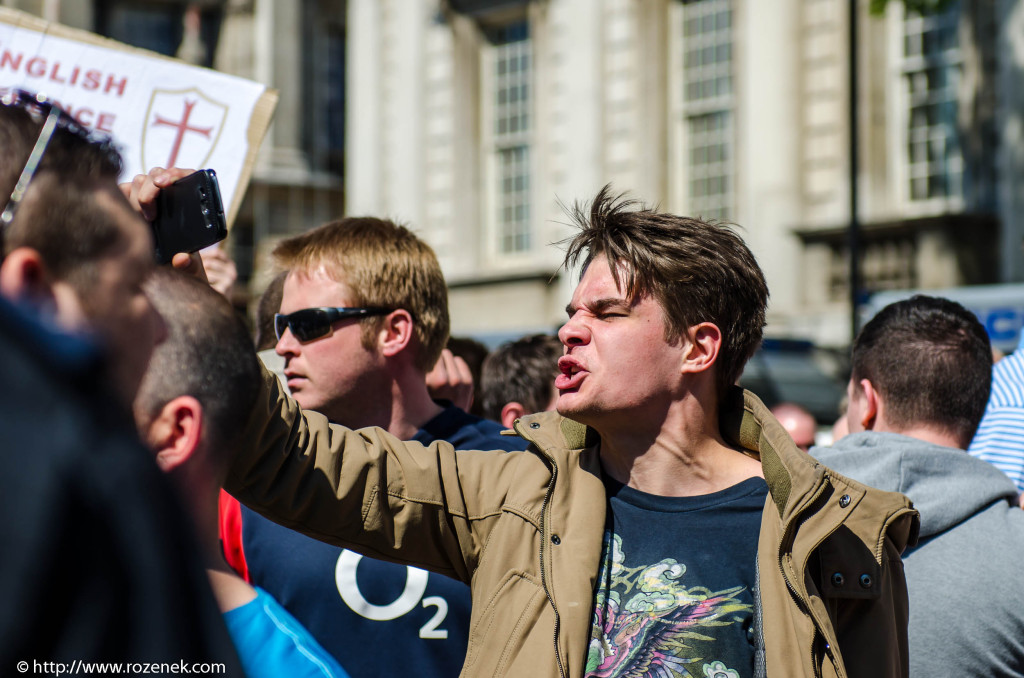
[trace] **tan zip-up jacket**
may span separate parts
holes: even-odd
[[[527,452],[456,451],[442,440],[428,447],[401,441],[379,429],[350,430],[330,424],[318,413],[304,412],[281,391],[273,375],[265,375],[261,403],[242,433],[242,453],[233,463],[225,488],[244,503],[275,520],[314,537],[374,557],[427,568],[469,583],[473,599],[469,644],[462,677],[578,678],[584,671],[607,512],[595,433],[552,412],[518,419],[514,430],[533,444]],[[755,674],[772,678],[901,676],[907,673],[907,594],[899,552],[917,535],[917,515],[904,496],[866,488],[823,467],[796,447],[757,397],[736,389],[722,414],[722,434],[761,459],[770,494],[764,510],[758,553],[759,588],[755,616],[758,646]]]

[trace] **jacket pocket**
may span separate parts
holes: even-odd
[[[463,676],[502,676],[519,655],[525,653],[536,655],[535,660],[551,654],[553,660],[553,637],[543,634],[546,639],[546,646],[533,647],[538,639],[536,632],[538,622],[543,615],[547,600],[539,580],[524,571],[513,570],[508,572],[484,606],[483,611],[471,629]]]
[[[808,581],[808,602],[813,615],[819,619],[819,630],[814,643],[815,666],[820,667],[817,674],[825,678],[852,676],[881,676],[889,674],[859,671],[858,667],[872,664],[863,655],[882,653],[885,630],[889,628],[877,615],[879,607],[883,607],[881,579],[882,571],[872,552],[860,537],[843,524],[818,547],[815,557],[808,565],[808,573],[812,575],[817,570],[817,581],[812,584]]]
[[[841,526],[818,547],[818,555],[820,559],[820,590],[824,598],[877,599],[881,594],[880,580],[881,568],[874,555],[857,535],[845,526]]]

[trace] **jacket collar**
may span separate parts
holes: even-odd
[[[533,444],[547,457],[553,459],[551,449],[581,450],[590,447],[596,447],[601,438],[596,431],[580,423],[562,416],[555,411],[527,415],[517,420],[514,425],[515,432]]]
[[[796,500],[815,490],[824,480],[824,468],[796,446],[786,431],[756,395],[734,385],[722,403],[719,419],[720,431],[725,439],[755,454],[761,460],[763,472],[773,500],[783,520],[801,507],[791,505],[791,497]]]
[[[872,490],[831,470],[797,447],[783,427],[755,395],[738,387],[733,387],[727,396],[720,413],[720,431],[726,439],[756,454],[760,459],[770,495],[779,512],[784,528],[799,517],[825,490],[842,495],[839,506],[845,508],[842,499],[848,500],[846,506],[854,506],[870,492],[874,492],[869,511],[884,518],[876,541],[880,559],[881,540],[887,532],[901,552],[908,545],[917,544],[919,520],[908,499],[901,494]]]
[[[724,399],[719,416],[721,433],[726,440],[739,446],[761,461],[765,478],[780,516],[785,520],[802,510],[806,499],[825,480],[825,469],[811,457],[795,446],[788,434],[757,396],[735,385]],[[558,447],[574,450],[595,447],[601,439],[595,430],[551,411],[522,417],[516,424],[516,431],[535,445],[547,458],[552,459],[550,450]]]

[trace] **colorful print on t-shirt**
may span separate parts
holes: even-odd
[[[623,486],[610,488],[610,517],[604,540],[604,557],[595,595],[595,610],[587,661],[587,678],[746,678],[752,674],[753,650],[750,639],[753,610],[754,563],[761,508],[768,489],[760,478],[705,497],[672,498],[654,497]]]

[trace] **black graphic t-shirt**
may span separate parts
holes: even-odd
[[[764,479],[754,477],[717,493],[693,497],[662,497],[644,493],[605,478],[610,504],[604,542],[603,562],[595,594],[595,610],[587,663],[587,678],[685,677],[690,678],[748,678],[753,672],[752,620],[756,554],[762,511],[768,493]]]

